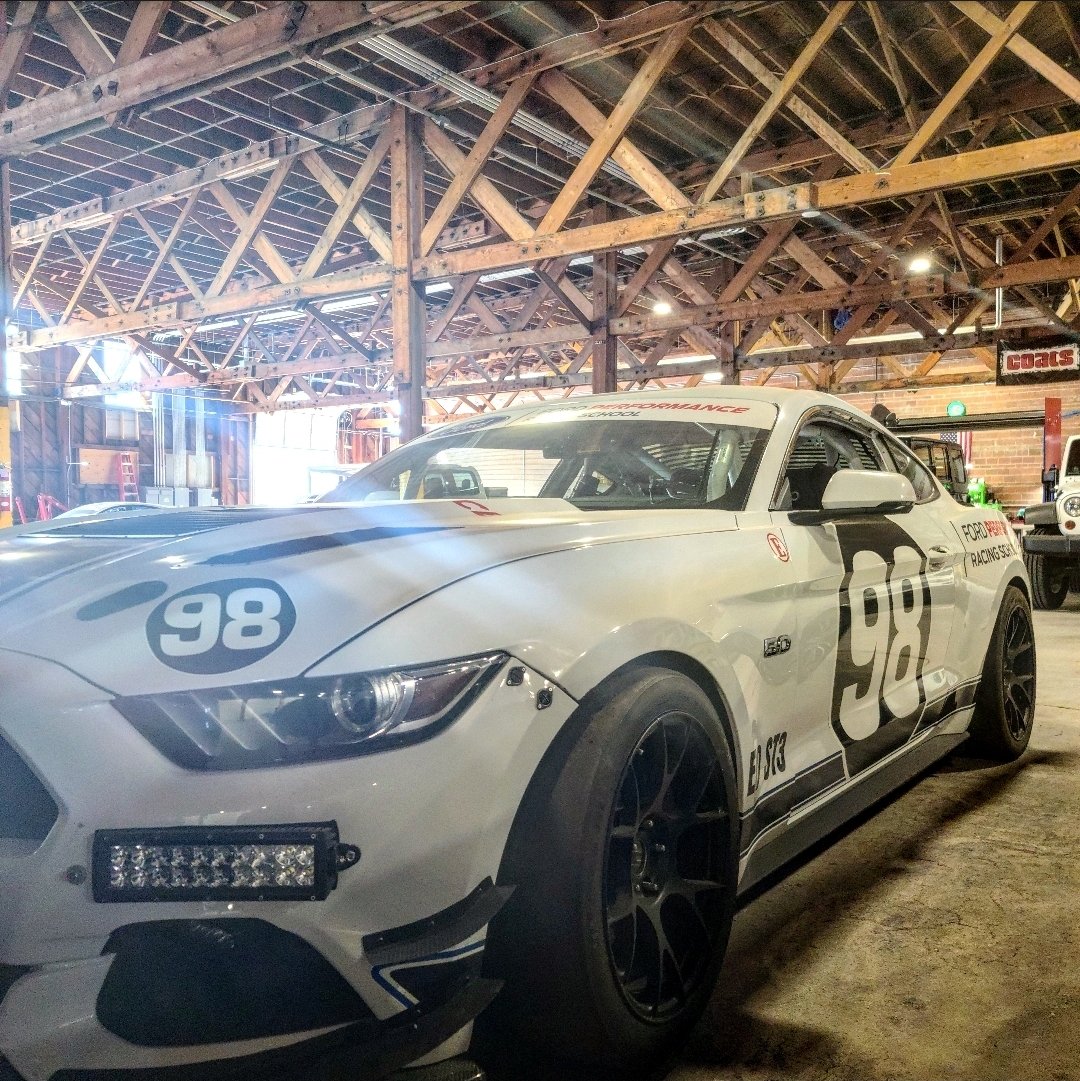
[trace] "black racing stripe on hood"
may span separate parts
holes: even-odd
[[[206,532],[239,524],[246,524],[278,518],[295,516],[298,512],[296,507],[254,509],[224,508],[151,512],[127,517],[68,522],[57,519],[55,527],[37,532],[37,536],[57,537],[140,538],[176,538]]]
[[[204,566],[215,566],[244,564],[293,556],[334,548],[354,545],[374,541],[399,538],[412,535],[459,530],[461,526],[441,526],[382,526],[280,541],[213,556],[200,562]]]
[[[76,617],[79,621],[88,622],[97,620],[105,617],[157,599],[167,592],[168,586],[164,581],[143,581],[123,588],[84,606],[76,612]]]

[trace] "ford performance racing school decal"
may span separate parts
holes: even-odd
[[[295,608],[289,596],[274,582],[265,579],[245,578],[210,583],[185,590],[160,603],[148,617],[146,631],[149,646],[162,663],[176,670],[196,674],[218,674],[249,666],[265,657],[287,639],[295,624]]]

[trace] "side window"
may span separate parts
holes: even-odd
[[[966,486],[966,466],[960,447],[950,445],[947,450],[947,455],[949,462],[949,476],[953,483],[960,486]]]
[[[901,473],[912,483],[918,502],[927,502],[937,497],[939,492],[930,472],[914,454],[897,441],[881,439],[894,465],[895,471]]]
[[[1064,473],[1065,476],[1075,476],[1080,475],[1080,438],[1072,441],[1069,447],[1069,452]]]
[[[815,420],[805,425],[800,431],[791,452],[775,502],[776,509],[797,510],[820,509],[825,489],[834,473],[842,469],[881,471],[882,463],[869,436],[853,428],[833,421]]]
[[[946,480],[951,479],[950,465],[948,455],[945,446],[939,444],[932,448],[933,453],[932,458],[932,471],[939,479]]]
[[[932,469],[932,454],[931,447],[927,444],[917,442],[911,445],[911,450],[925,466]]]

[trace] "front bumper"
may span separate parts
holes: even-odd
[[[57,819],[43,841],[0,842],[0,973],[25,966],[0,1002],[0,1053],[29,1081],[115,1070],[156,1070],[198,1064],[203,1077],[210,1061],[281,1072],[276,1056],[313,1054],[352,1063],[353,1076],[375,1076],[433,1051],[460,1053],[468,1044],[468,1022],[494,991],[477,976],[487,920],[499,892],[477,891],[478,884],[496,877],[507,834],[528,783],[550,741],[574,708],[575,702],[530,669],[520,686],[496,680],[455,724],[428,742],[356,759],[220,774],[189,772],[169,763],[113,709],[106,694],[60,666],[0,651],[0,683],[10,689],[0,706],[0,733],[39,779],[57,807]],[[118,1033],[116,1018],[102,1017],[102,994],[120,957],[116,938],[139,927],[191,922],[229,928],[229,921],[259,922],[304,944],[357,996],[357,1016],[286,1032],[226,1032],[228,1038],[164,1043],[137,1030]],[[363,855],[324,901],[220,901],[94,904],[89,877],[94,830],[171,826],[231,826],[334,821],[343,840],[358,845]],[[440,922],[439,940],[420,934],[422,953],[388,929],[419,928],[447,909],[455,918]],[[542,687],[554,692],[552,706],[538,711],[535,698]],[[356,1074],[356,1062],[368,1055],[381,1073]],[[160,985],[164,996],[176,970],[162,964]],[[437,980],[419,970],[445,965]],[[473,958],[472,968],[462,972],[461,959]]]
[[[1027,534],[1022,541],[1025,553],[1067,557],[1080,556],[1080,537],[1060,535],[1038,534]]]

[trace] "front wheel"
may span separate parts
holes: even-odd
[[[1016,586],[1009,586],[1005,592],[987,653],[982,676],[976,695],[976,706],[971,725],[971,736],[977,752],[1001,760],[1011,760],[1020,756],[1028,746],[1034,718],[1036,682],[1036,661],[1034,635],[1029,604],[1023,593]]]
[[[490,973],[506,980],[506,988],[484,1021],[503,1042],[509,1029],[549,1063],[557,1059],[626,1077],[649,1067],[666,1054],[700,1016],[715,984],[734,911],[738,851],[734,767],[715,707],[700,687],[684,675],[661,668],[645,668],[622,674],[589,697],[551,749],[523,803],[510,838],[500,880],[517,885],[515,894],[491,929],[485,963]]]

